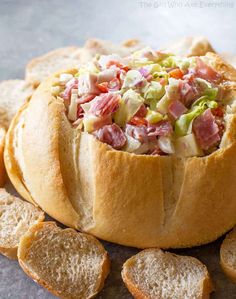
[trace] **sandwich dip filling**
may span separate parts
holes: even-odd
[[[137,154],[158,155],[167,155],[174,154],[186,157],[208,155],[218,148],[225,128],[224,119],[225,109],[222,103],[222,93],[220,87],[221,76],[200,57],[184,58],[146,48],[123,59],[117,55],[97,56],[88,64],[79,68],[76,74],[63,73],[53,82],[52,95],[63,100],[66,110],[67,117],[73,126],[94,135],[100,141],[106,143],[115,149]]]

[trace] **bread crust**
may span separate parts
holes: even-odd
[[[75,67],[80,61],[76,54],[79,48],[74,46],[59,48],[51,51],[41,56],[32,59],[26,66],[26,70],[25,77],[26,81],[36,87],[53,72],[59,71],[60,68],[64,69],[66,67],[68,68]]]
[[[150,297],[142,291],[138,285],[136,285],[129,275],[128,271],[129,265],[132,265],[132,263],[135,263],[135,257],[137,256],[135,255],[134,255],[124,263],[123,268],[121,273],[123,281],[129,291],[133,296],[136,299],[150,299]],[[209,274],[208,271],[207,271],[205,276],[201,283],[201,287],[199,291],[202,294],[196,299],[209,299],[210,297],[210,293],[215,290]],[[142,255],[149,254],[149,252],[155,251],[157,250],[158,251],[160,249],[155,248],[151,249],[146,249],[136,255]],[[199,263],[198,259],[192,258],[195,259],[197,263]],[[159,297],[155,299],[161,299],[163,298]]]
[[[210,155],[205,157],[196,157],[185,159],[178,158],[174,156],[155,156],[137,155],[115,150],[86,133],[72,128],[66,118],[64,104],[51,96],[50,89],[52,77],[40,85],[25,109],[25,114],[22,109],[15,119],[7,135],[7,146],[5,152],[5,161],[8,174],[16,188],[26,199],[30,196],[41,208],[54,218],[68,226],[88,232],[102,239],[120,244],[142,248],[152,247],[171,248],[195,246],[213,241],[230,229],[236,224],[236,207],[234,197],[236,193],[236,165],[235,161],[236,145],[236,115],[230,115],[224,139],[226,144]],[[236,70],[229,66],[215,54],[209,53],[205,58],[210,60],[222,75],[227,89],[236,91],[236,87],[227,80],[236,81]],[[16,131],[17,125],[21,118],[25,119],[21,134],[22,153],[21,158],[24,163],[24,169],[19,172],[17,180],[15,166],[20,164],[15,155],[14,143],[20,138]],[[30,195],[24,196],[21,191],[23,181]],[[71,74],[77,70],[70,70]]]
[[[24,272],[36,282],[45,288],[51,293],[56,296],[57,296],[62,299],[73,299],[75,298],[72,293],[71,296],[63,296],[59,291],[54,289],[41,277],[37,275],[27,267],[24,261],[26,257],[28,248],[33,241],[34,239],[34,234],[41,229],[44,225],[55,227],[57,226],[55,222],[43,222],[36,224],[30,228],[28,232],[22,237],[18,252],[18,257],[19,263]],[[104,285],[104,282],[108,275],[110,271],[110,261],[108,255],[108,253],[103,249],[102,245],[99,241],[94,238],[93,242],[96,242],[98,246],[102,248],[104,252],[103,256],[103,260],[100,279],[97,283],[98,288],[95,294],[89,298],[86,299],[94,298],[102,289]],[[88,237],[92,238],[91,236]]]
[[[6,181],[7,175],[6,177],[6,172],[4,162],[4,157],[3,159],[4,153],[5,142],[6,130],[2,127],[0,127],[0,187],[3,187]]]
[[[2,205],[2,198],[3,200],[3,205],[5,200],[7,206],[7,210],[11,202],[21,201],[24,206],[27,210],[27,206],[32,206],[32,211],[34,211],[34,213],[37,213],[37,219],[35,215],[35,222],[40,222],[44,221],[45,215],[40,209],[36,208],[32,205],[31,205],[27,202],[23,201],[22,200],[11,195],[4,189],[0,189],[1,200],[0,198],[0,200]],[[18,246],[19,245],[15,243],[13,244],[9,242],[9,238],[7,242],[7,240],[3,238],[1,244],[0,249],[0,253],[11,259],[17,259],[17,254]],[[16,219],[20,218],[19,211],[15,210],[11,213],[13,213],[15,219]],[[3,219],[1,225],[1,230],[4,230],[7,223],[5,223]],[[21,232],[21,236],[24,232],[25,231],[19,228],[18,228],[18,232]],[[22,218],[21,220],[17,220],[17,222],[15,225],[21,224]],[[18,242],[19,244],[20,238],[20,237],[18,237]],[[6,220],[10,221],[9,219]],[[2,215],[2,210],[1,213]],[[13,226],[12,229],[14,228]]]
[[[236,228],[233,229],[233,230],[226,235],[226,237],[223,242],[220,249],[220,264],[225,274],[235,283],[236,283],[236,269],[235,265],[229,264],[227,257],[230,258],[231,254],[235,256],[236,247],[235,249],[236,239]]]

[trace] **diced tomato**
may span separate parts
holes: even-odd
[[[169,72],[169,76],[172,78],[178,79],[182,79],[184,75],[182,71],[178,68],[174,69]]]
[[[133,116],[129,122],[129,124],[136,126],[147,126],[148,123],[147,120],[141,117],[135,116]]]
[[[129,67],[122,64],[120,62],[111,60],[111,62],[110,60],[107,64],[107,68],[108,68],[114,65],[115,66],[127,72],[129,72],[127,71],[131,69]]]
[[[219,107],[211,109],[213,115],[217,117],[223,117],[224,115],[224,111],[223,107],[219,106]]]
[[[103,82],[95,85],[99,88],[100,91],[104,93],[108,92],[108,82]]]
[[[147,109],[144,104],[142,104],[137,112],[136,111],[135,117],[137,117],[141,118],[145,117],[147,113]]]

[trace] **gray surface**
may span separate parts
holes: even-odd
[[[54,48],[63,46],[81,44],[89,37],[95,37],[119,41],[132,37],[138,37],[148,44],[158,46],[172,39],[187,35],[204,35],[208,37],[218,51],[225,51],[236,53],[235,24],[236,3],[232,0],[214,1],[138,1],[127,1],[99,0],[89,1],[33,0],[0,1],[0,79],[23,78],[25,65],[29,59]],[[4,257],[0,257],[0,298],[33,299],[48,299],[53,297],[23,274],[16,261],[10,261]],[[216,291],[212,296],[213,299],[231,299],[236,298],[236,286],[225,277],[220,269],[218,261],[220,240],[215,243],[199,248],[176,251],[182,254],[196,256],[207,265],[215,283]],[[120,276],[122,263],[138,250],[104,243],[110,254],[112,262],[112,270],[104,289],[98,298],[121,299],[132,298],[123,285]],[[176,8],[171,8],[172,4]]]

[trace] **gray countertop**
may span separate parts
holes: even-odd
[[[208,37],[217,51],[236,53],[235,24],[236,2],[232,0],[226,0],[216,1],[212,0],[192,1],[178,0],[174,1],[156,0],[119,0],[89,0],[72,1],[58,0],[0,0],[0,80],[18,78],[23,78],[25,65],[29,59],[55,48],[71,45],[82,45],[87,38],[94,37],[111,40],[117,42],[134,37],[139,38],[146,43],[157,47],[173,39],[188,35],[204,35]],[[0,255],[0,298],[29,299],[48,299],[54,297],[27,277],[21,270],[16,261],[11,261]],[[222,239],[205,246],[190,249],[174,251],[185,255],[191,255],[196,257],[206,264],[214,280],[216,291],[211,298],[216,299],[231,299],[236,298],[236,286],[227,279],[222,272],[219,265],[219,249]],[[120,273],[123,262],[139,250],[124,247],[104,242],[112,261],[112,269],[103,291],[99,294],[98,298],[121,299],[127,299],[131,297],[122,282]]]

